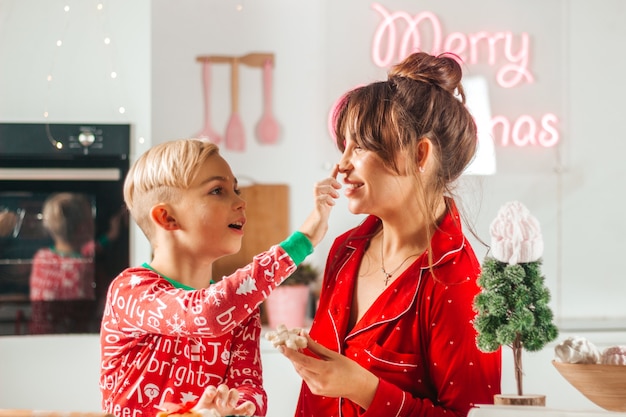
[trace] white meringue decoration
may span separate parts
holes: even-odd
[[[282,345],[294,350],[303,349],[307,347],[307,338],[301,335],[302,329],[296,328],[290,330],[284,325],[279,325],[275,331],[270,331],[266,333],[266,339],[270,341],[275,348]]]
[[[607,348],[602,352],[601,356],[600,363],[606,365],[626,365],[626,346],[612,346]]]
[[[492,222],[490,226],[491,244],[491,254],[498,261],[514,265],[520,263],[525,263],[537,261],[543,254],[544,245],[538,220],[530,214],[529,210],[521,203],[517,201],[513,201],[505,204],[499,209],[497,216]]]
[[[574,336],[566,339],[557,345],[555,347],[555,355],[557,359],[564,363],[595,364],[600,361],[600,352],[595,345],[584,337]]]

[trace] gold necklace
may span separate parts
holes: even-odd
[[[414,254],[410,255],[401,262],[400,265],[390,272],[387,272],[384,266],[384,253],[383,255],[384,232],[381,237],[381,270],[385,277],[385,286],[387,286],[392,276],[403,266],[406,261],[412,257],[418,256],[420,254]]]

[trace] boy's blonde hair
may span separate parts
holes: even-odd
[[[67,192],[53,194],[46,199],[43,205],[42,212],[42,222],[44,227],[55,240],[60,240],[78,249],[81,245],[85,244],[88,240],[93,239],[93,212],[91,203],[85,195]]]
[[[188,189],[195,177],[199,167],[211,156],[219,153],[219,148],[213,143],[197,139],[180,139],[162,143],[149,149],[137,159],[130,169],[126,177],[124,185],[124,199],[132,217],[149,240],[151,241],[153,233],[153,227],[150,218],[150,210],[157,204],[175,201],[183,190]]]

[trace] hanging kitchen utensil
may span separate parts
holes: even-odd
[[[218,144],[222,141],[222,138],[212,127],[210,119],[210,93],[211,87],[210,83],[211,73],[211,65],[209,61],[203,61],[202,64],[203,97],[204,101],[204,108],[205,112],[204,117],[204,126],[202,130],[195,135],[199,138],[207,139],[213,143]]]
[[[263,112],[261,118],[257,124],[256,129],[256,135],[259,141],[264,144],[275,144],[278,140],[280,133],[280,127],[272,112],[272,61],[268,59],[265,61],[263,69]]]
[[[238,66],[239,62],[237,58],[232,58],[231,63],[231,115],[226,128],[225,139],[226,148],[231,150],[240,151],[245,151],[245,130],[238,111],[239,88],[238,73]]]

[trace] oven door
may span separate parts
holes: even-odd
[[[129,264],[128,223],[123,201],[123,180],[128,168],[127,161],[114,158],[92,159],[88,161],[4,161],[0,170],[0,335],[55,333],[98,333],[107,287],[111,280]],[[81,237],[80,247],[69,250],[53,236],[50,225],[44,223],[44,203],[61,194],[79,196],[87,202],[92,228],[87,228],[89,237]],[[68,231],[78,220],[77,213],[69,211],[65,214]]]

